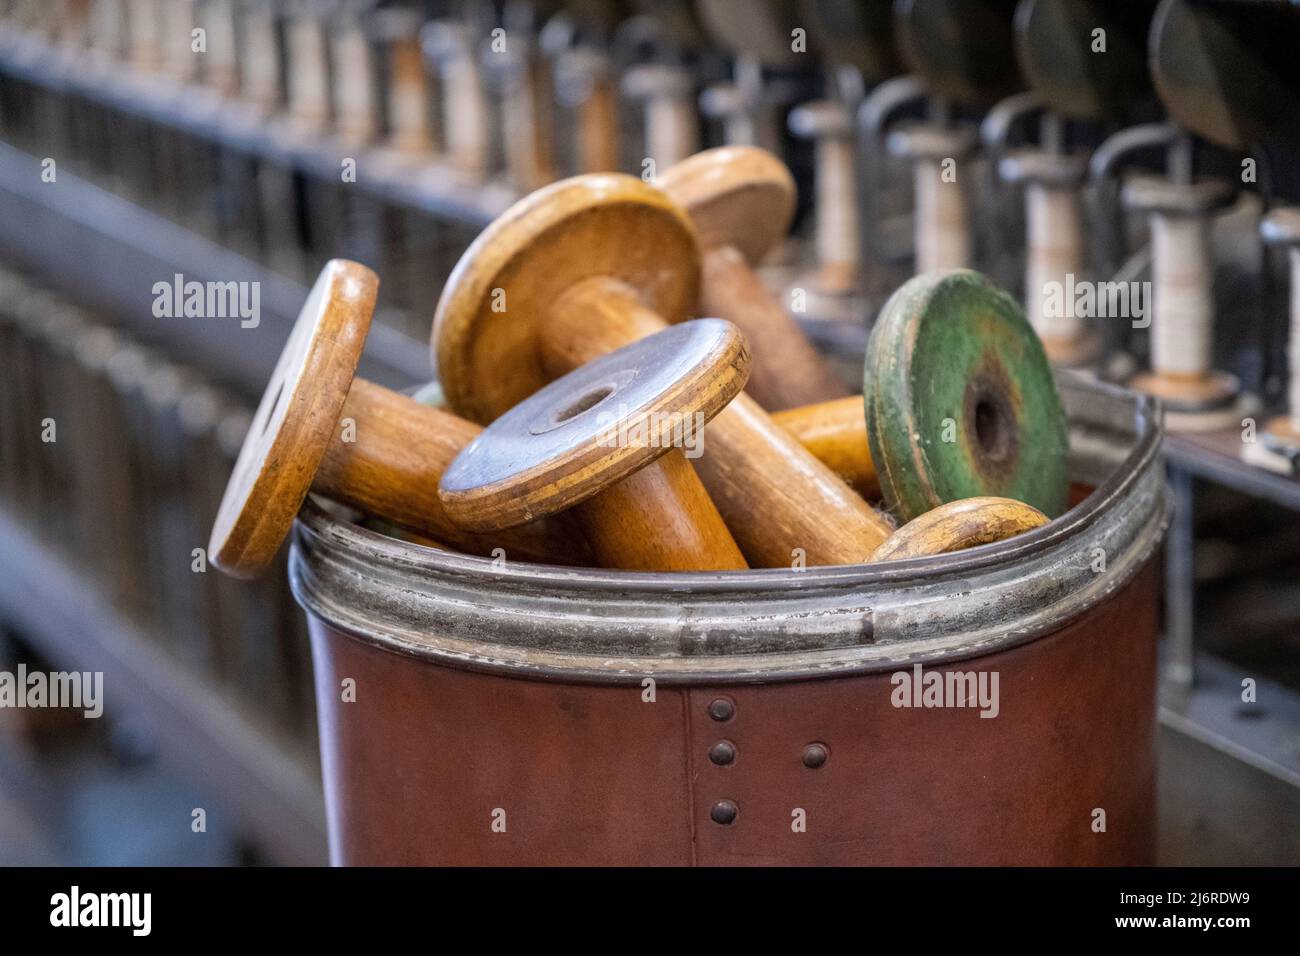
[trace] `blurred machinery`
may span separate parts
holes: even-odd
[[[766,262],[764,279],[856,385],[865,338],[884,297],[916,270],[969,264],[1019,291],[1055,362],[1161,396],[1169,412],[1168,468],[1178,510],[1168,549],[1162,733],[1162,858],[1168,862],[1300,862],[1300,592],[1293,580],[1300,553],[1300,374],[1300,91],[1300,7],[1282,0],[661,0],[429,0],[0,0],[0,621],[53,659],[105,670],[123,700],[155,728],[161,751],[221,798],[236,826],[275,860],[322,860],[324,820],[315,774],[311,678],[299,614],[281,573],[249,587],[193,570],[255,398],[313,276],[328,257],[348,256],[381,274],[380,309],[361,372],[380,384],[409,389],[429,378],[428,327],[440,287],[477,232],[519,195],[565,175],[617,169],[648,177],[703,147],[745,143],[773,149],[795,171],[802,196],[793,234]],[[258,290],[255,310],[221,317],[185,315],[186,283]],[[94,441],[39,448],[43,418]]]

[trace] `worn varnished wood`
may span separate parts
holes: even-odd
[[[889,512],[903,523],[954,499],[993,495],[1024,501],[1054,518],[1066,507],[1068,438],[1066,417],[1044,349],[1017,302],[978,273],[968,270],[941,270],[916,276],[898,289],[881,310],[870,339],[863,376],[870,451]]]
[[[363,265],[335,259],[324,266],[296,322],[263,397],[228,484],[209,542],[209,558],[222,570],[240,577],[256,576],[272,561],[308,491],[313,490],[452,546],[488,554],[495,546],[520,559],[568,562],[582,557],[581,538],[564,526],[530,528],[518,536],[487,539],[467,536],[445,516],[435,490],[442,470],[480,430],[475,425],[354,377],[374,309],[379,277]]]
[[[444,472],[439,493],[448,512],[462,527],[489,532],[571,509],[601,565],[622,569],[655,571],[740,569],[747,566],[728,529],[679,446],[692,444],[682,428],[701,429],[741,390],[749,372],[749,354],[742,335],[732,324],[712,318],[670,327],[595,360],[554,381],[492,423]],[[651,480],[635,480],[652,461],[661,464]]]
[[[723,317],[737,324],[748,337],[754,356],[754,371],[746,390],[759,404],[772,411],[843,397],[848,391],[753,270],[786,235],[795,210],[796,187],[788,168],[776,157],[762,149],[741,146],[706,150],[674,165],[660,176],[656,184],[689,214],[697,232],[702,254],[702,279],[699,315]]]
[[[863,396],[850,396],[839,399],[795,408],[773,414],[773,420],[866,499],[871,500],[880,497],[879,482],[869,449]]]
[[[487,228],[464,254],[446,285],[435,316],[432,345],[447,401],[454,410],[486,424],[591,357],[598,357],[665,327],[665,316],[675,322],[686,318],[698,292],[698,257],[693,229],[684,215],[663,194],[630,176],[598,173],[561,181],[527,196]],[[609,338],[604,348],[575,362],[553,360],[547,345],[555,341],[555,317],[564,313],[563,296],[588,284],[628,290],[645,314],[639,333]],[[668,555],[692,554],[703,540],[716,540],[721,529],[714,526],[714,509],[696,503],[685,470],[695,470],[684,460],[680,463],[651,462],[636,476],[642,501],[675,502],[680,510],[646,517],[627,509],[626,522],[650,520],[656,547]],[[611,329],[617,317],[613,312],[582,324],[597,330]]]
[[[526,197],[484,231],[458,264],[437,306],[432,344],[451,407],[479,421],[489,421],[549,381],[592,359],[688,316],[696,301],[699,262],[694,230],[686,214],[659,190],[627,175],[576,176]],[[886,538],[893,527],[743,393],[708,426],[705,453],[694,465],[751,565],[788,566],[800,558],[810,564],[859,563]],[[506,312],[493,311],[494,298],[506,302]]]
[[[463,528],[447,514],[437,493],[440,477],[458,454],[482,432],[482,427],[453,414],[359,378],[352,383],[340,421],[354,421],[355,441],[332,440],[313,480],[313,490],[370,514],[378,515],[399,526],[416,531],[455,550],[481,555],[503,553],[507,559],[546,563],[587,564],[591,559],[577,530],[564,518],[525,524],[505,532],[476,534]]]
[[[997,497],[974,497],[950,502],[931,510],[900,527],[873,553],[871,560],[875,562],[929,556],[948,553],[1003,540],[1046,524],[1049,518],[1036,508],[1012,499]]]
[[[699,295],[699,266],[694,231],[688,219],[665,194],[629,175],[593,174],[563,180],[528,195],[488,226],[470,246],[448,279],[435,314],[432,344],[436,365],[451,409],[484,425],[545,385],[551,378],[542,367],[539,345],[550,331],[559,297],[582,281],[597,278],[619,281],[634,291],[640,303],[670,323],[688,318]]]
[[[694,463],[748,561],[756,567],[783,567],[801,559],[810,565],[859,563],[892,532],[894,526],[777,423],[749,395],[742,393],[707,426],[704,455]],[[662,320],[639,303],[632,290],[619,283],[593,279],[575,286],[559,302],[542,347],[545,367],[558,375],[662,327]]]

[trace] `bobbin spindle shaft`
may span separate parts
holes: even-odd
[[[692,94],[692,81],[689,73],[682,68],[659,64],[648,64],[633,68],[624,78],[624,88],[630,97],[643,100],[646,152],[659,169],[665,169],[699,151],[699,132]]]
[[[1062,291],[1069,287],[1068,276],[1082,277],[1084,267],[1084,247],[1082,213],[1077,189],[1032,182],[1025,187],[1027,240],[1026,287],[1027,313],[1032,325],[1044,341],[1072,342],[1084,334],[1083,317],[1077,314],[1073,297],[1061,294],[1059,309],[1053,306],[1049,290],[1054,283]]]
[[[1290,422],[1293,430],[1300,434],[1300,246],[1294,245],[1289,249],[1290,295],[1290,339],[1288,345],[1288,358],[1290,373],[1290,378],[1288,394]]]
[[[471,33],[464,25],[440,20],[426,27],[425,51],[436,61],[440,82],[446,159],[452,167],[466,174],[477,177],[485,174],[488,168],[490,134],[488,126],[489,108]]]
[[[749,564],[760,567],[787,567],[802,553],[808,565],[860,563],[893,530],[887,521],[776,423],[751,397],[742,392],[708,424],[704,453],[694,465]],[[665,320],[639,302],[634,290],[615,279],[602,277],[578,283],[558,297],[543,328],[543,361],[551,375],[562,374],[665,327]]]
[[[870,451],[862,396],[849,396],[843,398],[776,412],[772,415],[773,421],[792,435],[812,454],[843,479],[866,500],[880,497],[880,486]]]
[[[483,536],[462,530],[447,514],[437,494],[438,480],[460,451],[482,431],[481,427],[438,408],[430,407],[391,390],[359,378],[352,381],[334,439],[328,445],[313,483],[313,491],[469,554],[491,555],[499,547],[511,559],[566,564],[581,557],[581,546],[551,526],[527,525]]]
[[[945,182],[942,160],[923,156],[917,159],[915,167],[915,216],[916,272],[923,273],[935,270],[969,267],[971,258],[970,227],[963,188],[958,181]]]
[[[390,140],[395,148],[405,153],[422,153],[431,151],[434,147],[431,113],[431,101],[422,53],[417,36],[403,35],[394,38],[389,48],[389,96],[388,113],[390,128]]]
[[[815,231],[817,256],[824,277],[830,280],[829,285],[848,288],[856,284],[860,255],[860,238],[857,211],[856,185],[852,142],[847,136],[827,135],[819,138],[816,145],[815,191],[817,200]]]
[[[1212,360],[1213,268],[1209,239],[1209,223],[1205,217],[1196,215],[1167,215],[1156,211],[1151,218],[1153,297],[1154,312],[1151,324],[1151,366],[1157,374],[1176,379],[1202,379],[1210,372]]]
[[[273,14],[269,8],[259,4],[244,8],[242,15],[243,30],[242,34],[244,55],[240,59],[240,90],[242,98],[266,110],[274,109],[278,104],[280,92],[279,61]]]
[[[318,127],[327,123],[330,116],[328,62],[325,33],[321,19],[310,12],[303,12],[289,20],[287,42],[289,68],[287,72],[289,113],[292,118],[309,126]]]
[[[236,49],[236,38],[234,0],[208,0],[199,9],[200,24],[206,32],[207,52],[203,61],[203,82],[224,95],[234,95],[239,88],[239,64]]]
[[[727,244],[706,250],[702,255],[701,314],[729,319],[740,326],[750,340],[754,357],[754,365],[747,391],[768,410],[785,409],[841,397],[848,392],[783,307],[771,294],[740,251]]]
[[[674,450],[579,507],[587,510],[584,523],[593,552],[602,566],[668,570],[732,569],[748,566],[716,503],[711,499],[694,468],[679,449]],[[551,376],[556,378],[608,353],[665,328],[663,320],[637,302],[633,291],[615,279],[602,277],[580,283],[556,301],[553,314],[581,316],[575,323],[556,323],[543,342],[542,361]]]
[[[375,116],[376,101],[371,69],[372,60],[370,44],[358,19],[354,17],[341,21],[331,33],[332,58],[335,67],[334,106],[339,136],[347,143],[367,143],[375,137],[378,131]]]
[[[681,450],[674,449],[644,468],[574,507],[575,516],[591,548],[594,560],[602,567],[650,571],[740,570],[750,567],[693,467]]]

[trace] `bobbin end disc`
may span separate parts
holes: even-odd
[[[292,526],[337,426],[367,335],[377,296],[378,276],[365,266],[338,258],[327,263],[315,283],[291,331],[242,446],[214,523],[207,552],[212,563],[235,577],[255,577],[269,565]]]
[[[1066,510],[1068,433],[1064,411],[1044,349],[1016,300],[972,270],[940,270],[916,276],[899,288],[883,307],[868,345],[864,384],[869,443],[887,506],[900,521],[907,522],[942,504],[962,498],[993,496],[1017,499],[1055,518]]]
[[[629,285],[647,306],[671,323],[686,318],[697,303],[699,283],[699,257],[693,228],[686,216],[663,192],[630,175],[590,174],[559,181],[523,198],[487,227],[468,248],[448,279],[435,314],[431,346],[450,408],[475,422],[488,423],[546,384],[537,335],[551,305],[567,290],[587,278],[609,277]]]
[[[783,162],[767,151],[756,147],[736,146],[704,150],[678,163],[659,176],[656,184],[690,215],[702,250],[726,245],[736,247],[751,265],[757,265],[786,235],[794,215],[797,192],[793,177]]]
[[[568,509],[635,472],[676,447],[702,440],[702,427],[745,386],[751,361],[743,335],[733,324],[716,318],[677,324],[606,355],[549,384],[492,423],[458,455],[441,479],[439,494],[449,515],[461,526],[478,532],[505,529]]]
[[[874,562],[923,557],[949,553],[1004,540],[1046,524],[1049,519],[1038,509],[1019,501],[997,497],[977,497],[953,501],[931,510],[900,527],[873,552],[870,560]]]

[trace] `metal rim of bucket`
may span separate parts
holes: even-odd
[[[1009,540],[956,553],[880,564],[677,574],[560,568],[461,555],[410,544],[361,528],[308,499],[296,526],[289,570],[294,595],[310,614],[364,642],[450,667],[584,683],[639,683],[648,677],[670,684],[766,682],[840,676],[960,660],[1013,647],[1058,629],[1119,591],[1147,563],[1160,544],[1170,517],[1161,457],[1161,407],[1152,399],[1063,372],[1057,376],[1071,425],[1071,478],[1095,487],[1088,498],[1048,525]]]

